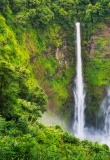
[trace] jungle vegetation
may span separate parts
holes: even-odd
[[[92,118],[99,108],[99,102],[103,96],[103,92],[105,91],[106,87],[110,85],[110,58],[102,54],[105,49],[104,47],[110,43],[110,38],[105,39],[100,36],[96,38],[96,43],[99,49],[94,52],[94,56],[91,58],[89,54],[89,47],[91,36],[96,34],[97,29],[101,30],[105,24],[110,27],[110,0],[29,0],[0,0],[0,160],[82,160],[110,160],[110,151],[108,146],[104,144],[100,146],[97,142],[93,143],[87,140],[81,141],[70,134],[62,130],[60,126],[47,126],[40,123],[38,119],[48,109],[57,114],[62,114],[64,119],[68,119],[71,110],[69,106],[70,96],[70,89],[73,83],[73,77],[75,74],[75,22],[80,21],[82,26],[82,43],[84,74],[87,89],[88,89],[88,107],[87,111],[88,115],[87,119]],[[64,52],[62,57],[57,59],[55,55],[57,48],[62,52],[66,46],[66,53]],[[105,54],[109,55],[110,51]],[[92,123],[94,124],[94,119]]]

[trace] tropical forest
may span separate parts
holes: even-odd
[[[0,160],[110,160],[110,0],[0,0]]]

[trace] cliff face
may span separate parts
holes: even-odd
[[[34,38],[32,33],[36,31],[32,30],[30,31],[32,32],[28,32],[25,34],[25,38],[24,43],[29,54],[30,63],[33,69],[33,71],[37,81],[47,95],[48,97],[48,103],[46,108],[52,112],[54,114],[58,114],[62,117],[66,117],[67,118],[69,117],[71,113],[70,113],[73,108],[73,95],[72,91],[73,83],[74,67],[75,67],[74,63],[75,59],[74,54],[75,56],[75,50],[73,46],[71,48],[67,41],[65,33],[60,34],[61,31],[62,33],[62,29],[58,29],[58,31],[57,32],[55,28],[51,29],[52,34],[48,35],[51,37],[47,37],[47,33],[50,30],[48,30],[40,35],[41,42],[39,42],[38,37],[39,37],[39,33],[34,34]]]

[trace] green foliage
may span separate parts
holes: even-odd
[[[28,123],[29,123],[27,118],[22,116],[22,117],[19,118],[17,124],[17,125],[18,130],[21,130],[24,134],[28,132]]]
[[[48,101],[49,105],[52,102],[50,106],[63,113],[66,109],[66,102],[69,96],[67,88],[74,73],[73,61],[68,52],[73,52],[74,28],[76,21],[81,21],[83,30],[82,37],[84,44],[87,44],[91,34],[93,34],[96,28],[101,28],[101,25],[104,20],[109,24],[110,4],[109,0],[75,0],[77,1],[69,0],[41,0],[0,0],[0,80],[0,156],[0,160],[12,159],[29,160],[49,160],[47,159],[56,160],[106,160],[110,159],[110,153],[107,145],[100,146],[98,143],[93,143],[86,140],[81,142],[81,141],[73,136],[63,132],[59,126],[51,127],[45,126],[39,123],[37,120],[45,110]],[[110,62],[109,59],[105,59],[101,53],[104,51],[104,47],[109,44],[110,40],[106,40],[100,37],[95,40],[99,49],[95,51],[93,60],[87,57],[85,52],[83,56],[87,61],[85,65],[85,76],[88,88],[93,91],[89,93],[89,104],[90,108],[87,112],[92,114],[91,120],[98,110],[98,99],[101,99],[102,86],[106,86],[110,84],[110,80],[109,76],[110,72],[109,66]],[[66,45],[67,49],[63,61],[61,66],[55,56],[55,52],[57,48],[63,51],[64,46],[64,40],[67,44]],[[63,63],[66,59],[69,65],[68,67]],[[110,53],[106,53],[107,56]]]
[[[0,64],[0,87],[1,85],[0,90],[0,110],[4,116],[8,118],[8,116],[9,118],[12,111],[13,105],[17,103],[16,102],[18,91],[18,84],[16,82],[15,67],[12,65],[4,61],[1,61]]]
[[[15,14],[16,13],[26,9],[27,1],[28,0],[21,0],[23,1],[18,0],[14,0],[9,2],[12,10]]]
[[[34,89],[35,85],[33,88],[29,89],[29,86],[21,83],[23,83],[23,78],[27,79],[26,78],[24,74],[22,78],[21,75],[22,73],[17,70],[16,69],[13,65],[4,61],[1,61],[0,64],[0,100],[0,110],[3,116],[9,119],[11,118],[15,118],[17,116],[17,112],[15,115],[14,111],[17,110],[13,108],[16,108],[18,104],[17,100],[20,95],[20,98],[25,98],[27,100],[26,104],[24,103],[22,103],[25,109],[27,105],[27,108],[28,112],[31,112],[31,115],[34,111],[38,116],[40,111],[41,113],[45,111],[45,106],[47,101],[46,97],[47,98],[43,91],[39,87],[35,88]],[[22,94],[20,94],[20,93],[22,89]],[[22,96],[23,92],[25,95]],[[26,88],[26,91],[23,90]],[[21,78],[21,82],[20,80],[19,78]],[[29,102],[29,104],[31,105],[28,105]],[[29,107],[29,106],[30,106],[30,110]],[[24,89],[23,87],[24,85]]]
[[[9,4],[9,1],[7,0],[0,0],[0,10],[4,13],[6,9]]]
[[[4,129],[7,134],[5,137],[3,131],[0,137],[0,149],[1,157],[0,155],[1,160],[12,159],[20,159],[27,160],[27,159],[31,160],[40,159],[44,159],[46,160],[50,158],[52,160],[60,160],[65,159],[72,160],[70,159],[77,160],[90,160],[88,159],[96,160],[100,159],[101,160],[108,160],[110,155],[110,153],[106,145],[104,145],[100,146],[97,142],[95,143],[94,144],[86,140],[87,141],[82,141],[82,142],[78,139],[67,133],[65,133],[58,127],[52,127],[44,126],[38,122],[37,122],[33,124],[28,122],[28,120],[21,118],[19,120],[16,127],[15,126],[15,125],[10,123],[10,122],[7,123],[4,118],[0,118],[0,125],[1,123]],[[18,132],[18,129],[23,131],[22,132],[22,133]],[[16,132],[17,134],[14,133]]]
[[[51,22],[54,16],[54,14],[50,9],[48,6],[44,5],[45,6],[42,5],[40,6],[36,9],[36,15],[35,19],[39,20],[37,22],[36,20],[36,25],[38,22],[38,26],[44,27]]]
[[[7,123],[4,118],[3,119],[0,115],[0,136],[5,133],[5,128],[6,130]]]
[[[26,27],[29,20],[29,13],[27,12],[19,12],[16,16],[14,20],[14,24],[17,26],[21,26],[25,28]]]
[[[79,139],[78,139],[74,137],[72,136],[74,135],[69,135],[66,131],[63,135],[63,139],[65,143],[69,143],[77,145],[76,146],[80,144],[80,143]]]
[[[57,67],[58,67],[57,61],[52,57],[51,57],[47,59],[44,59],[44,60],[43,64],[46,71],[47,77],[47,78],[51,78],[55,75]]]
[[[4,33],[5,31],[6,26],[5,23],[5,18],[0,15],[0,25],[1,23],[0,28],[0,33]]]
[[[87,71],[86,75],[88,75],[88,82],[92,85],[98,85],[96,86],[104,85],[108,85],[110,82],[110,80],[108,76],[110,72],[109,67],[109,66],[110,61],[108,60],[102,60],[98,59],[100,60],[96,59],[98,60],[92,60],[88,63],[86,64],[88,65],[87,68],[86,73]]]

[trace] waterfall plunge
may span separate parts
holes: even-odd
[[[81,52],[81,45],[80,30],[80,24],[78,21],[76,24],[76,43],[77,59],[76,75],[75,83],[75,87],[73,93],[74,91],[75,103],[75,110],[74,121],[73,128],[75,136],[81,139],[85,138],[84,137],[84,123],[85,125],[84,116],[84,112],[85,106],[84,101],[85,97],[84,88],[83,78],[82,71],[82,67]]]

